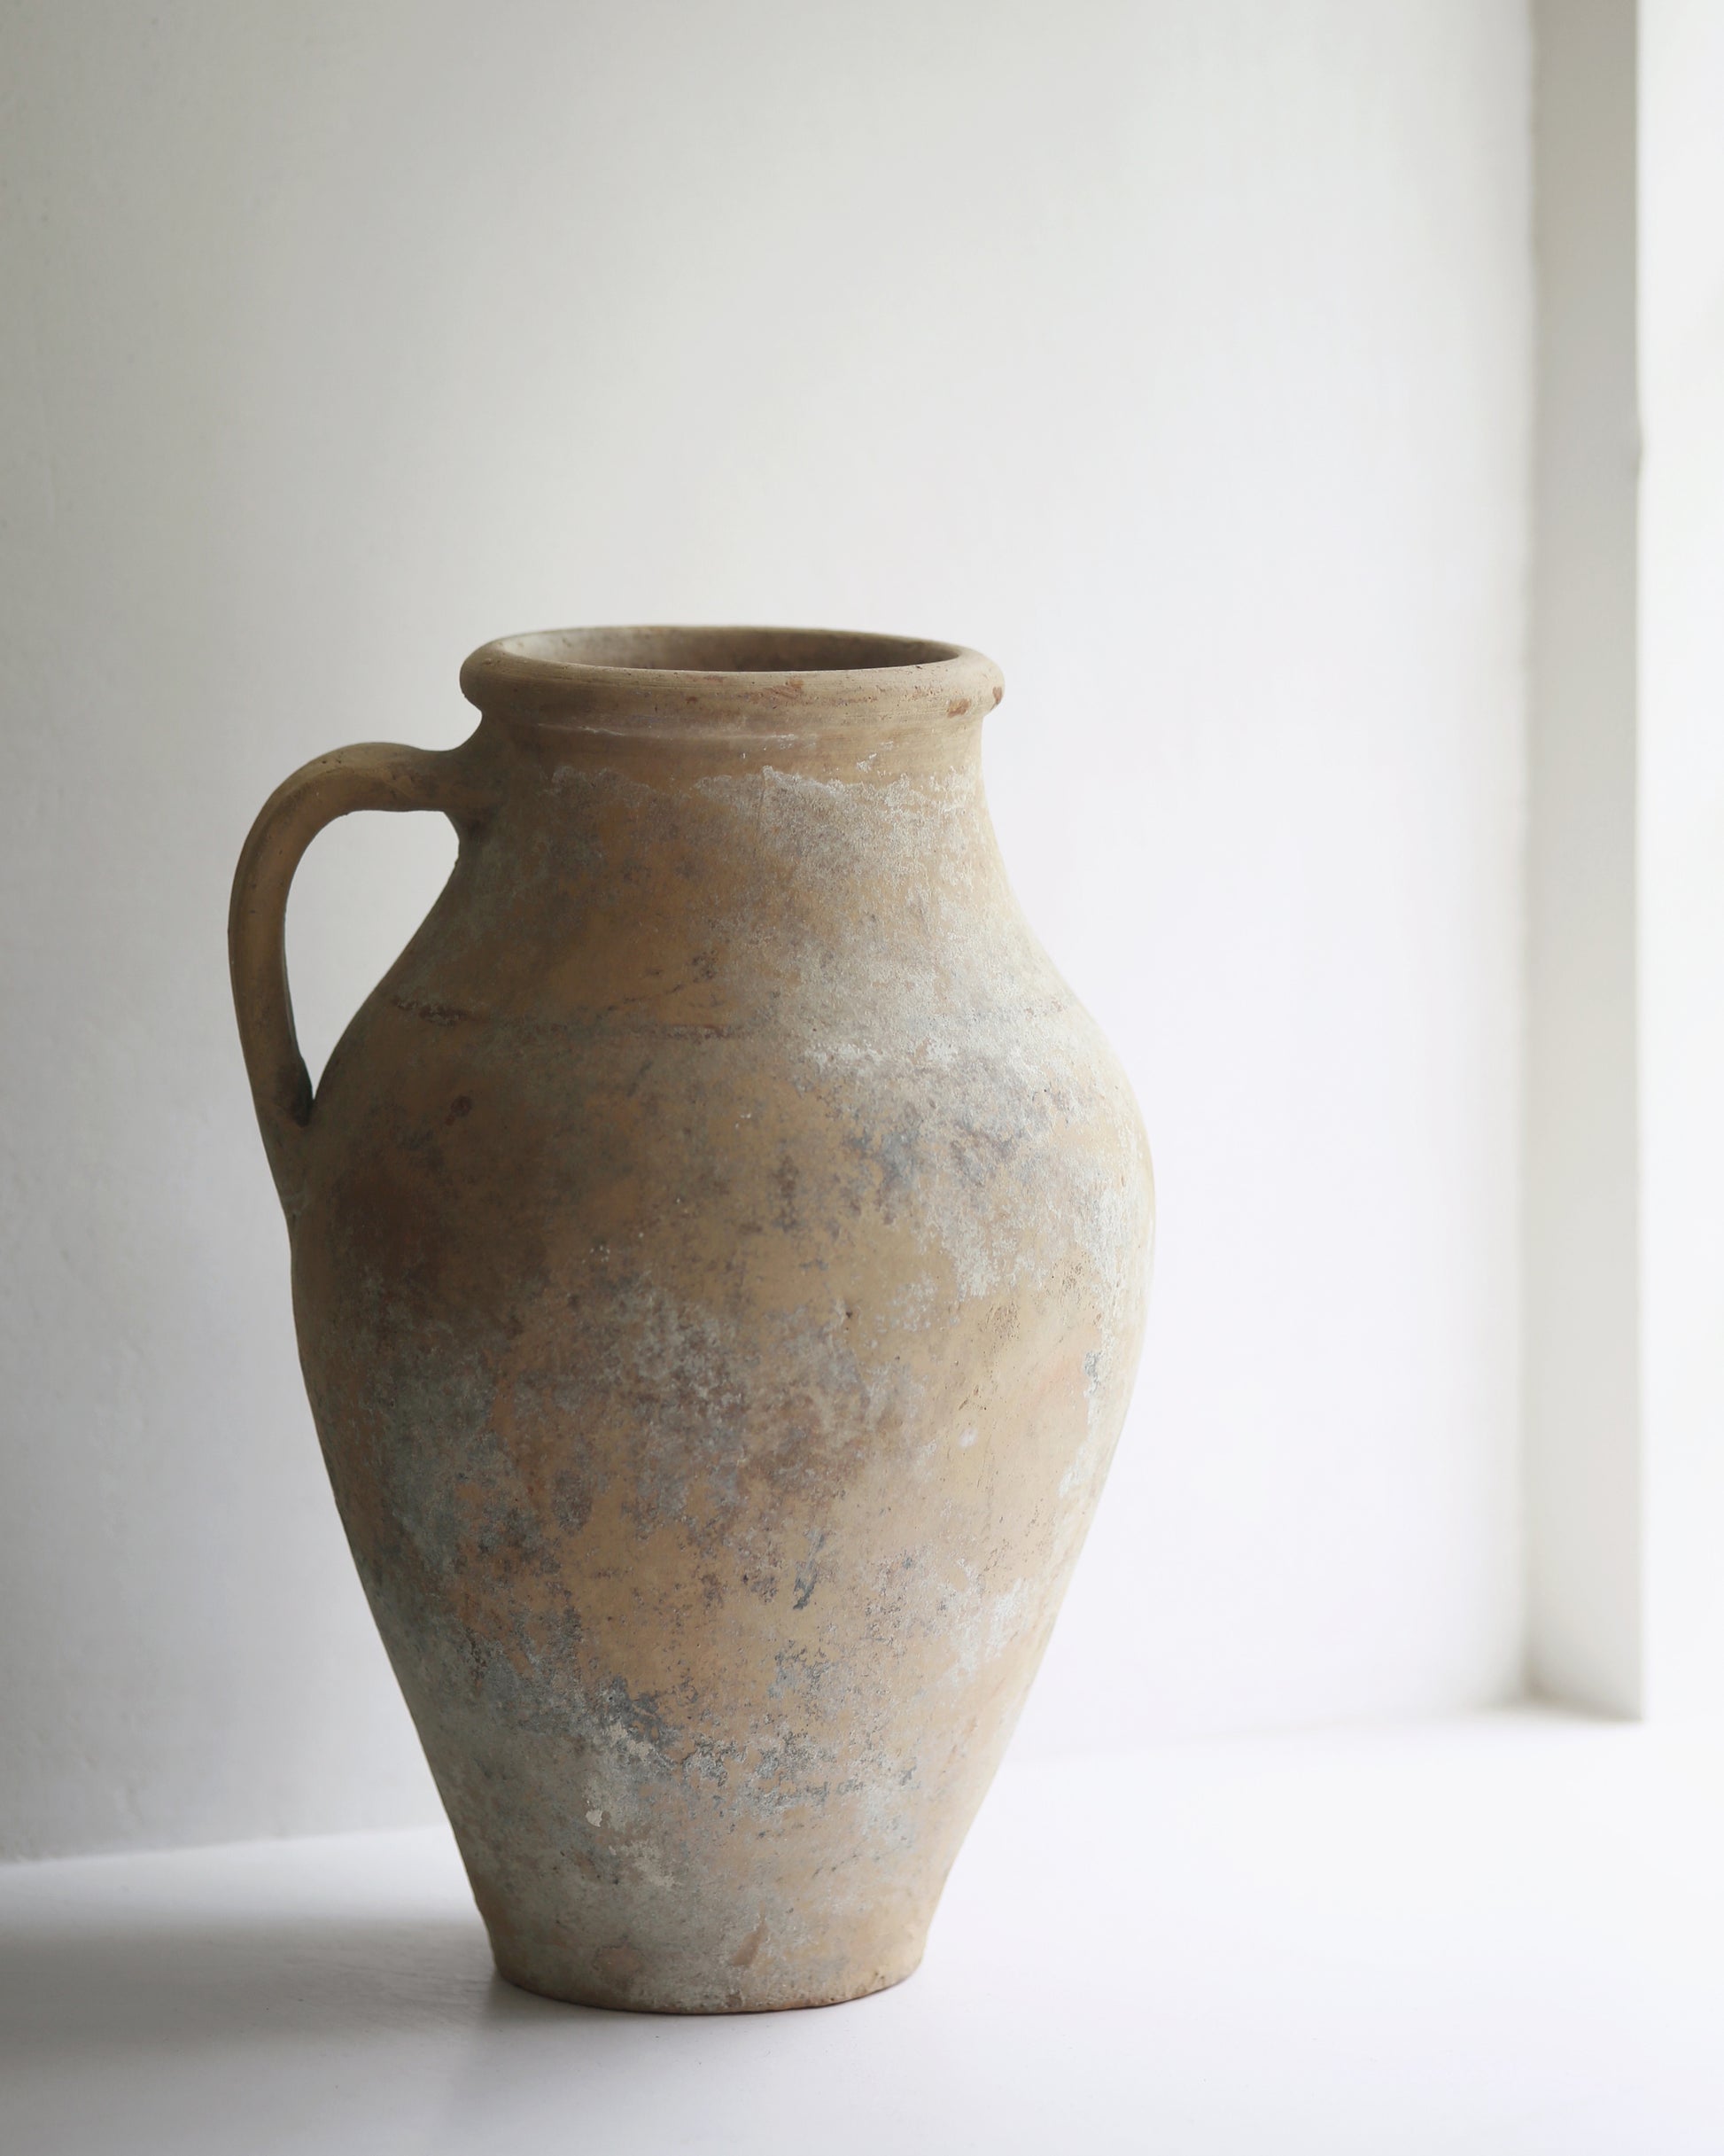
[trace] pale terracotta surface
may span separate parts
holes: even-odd
[[[1029,931],[1007,888],[980,787],[980,722],[1003,693],[992,663],[960,648],[813,631],[629,629],[553,632],[485,646],[462,672],[482,725],[454,752],[369,745],[317,759],[271,798],[241,857],[230,927],[237,1003],[260,1123],[290,1224],[301,1359],[338,1504],[367,1592],[448,1810],[504,1976],[555,1997],[661,2011],[742,2011],[843,2000],[906,1976],[1041,1656],[1118,1435],[1140,1343],[1152,1207],[1147,1151],[1122,1073]],[[294,865],[324,822],[358,807],[441,809],[462,834],[457,868],[423,928],[348,1028],[312,1101],[285,996],[282,919]]]

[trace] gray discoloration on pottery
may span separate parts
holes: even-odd
[[[1036,943],[1008,891],[980,787],[980,721],[1000,695],[991,664],[958,649],[803,631],[563,632],[486,647],[462,673],[483,723],[458,751],[343,751],[289,780],[258,821],[235,884],[235,988],[260,1120],[291,1225],[301,1358],[332,1482],[361,1576],[454,1824],[503,1974],[552,1996],[665,2011],[743,2010],[836,2001],[895,1982],[914,1968],[946,1872],[995,1769],[1044,1646],[1117,1437],[1139,1349],[1152,1210],[1147,1157],[1134,1103],[1108,1049]],[[442,808],[462,832],[458,866],[424,925],[347,1030],[312,1105],[284,998],[280,919],[299,853],[329,817],[361,806]]]

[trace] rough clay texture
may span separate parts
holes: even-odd
[[[703,2012],[836,2002],[905,1978],[1041,1657],[1118,1436],[1139,1348],[1152,1210],[1147,1151],[1122,1073],[1029,930],[1008,890],[982,795],[979,724],[1000,692],[990,663],[953,648],[830,640],[672,632],[566,633],[485,648],[462,677],[485,719],[459,751],[348,751],[288,782],[260,821],[236,899],[236,976],[245,1024],[248,945],[314,828],[346,806],[445,806],[462,833],[457,868],[422,930],[349,1027],[316,1095],[247,1042],[292,1234],[295,1306],[307,1383],[347,1536],[456,1833],[502,1974],[537,1992],[604,2005]]]

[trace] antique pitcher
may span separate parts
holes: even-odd
[[[762,629],[627,628],[544,632],[487,644],[462,670],[479,727],[454,751],[366,744],[317,759],[277,790],[245,844],[229,934],[238,1024],[264,1140],[291,1232],[295,1312],[306,1382],[347,1538],[452,1822],[503,1976],[547,1996],[619,2008],[718,2012],[830,2003],[894,1984],[915,1968],[943,1883],[1021,1710],[1096,1503],[1125,1410],[1139,1348],[1153,1214],[1149,1162],[1134,1101],[1109,1049],[1037,944],[1010,893],[982,793],[980,728],[1004,691],[995,665],[962,647],[877,636]],[[459,831],[458,864],[423,927],[350,1024],[314,1096],[296,1042],[284,971],[284,908],[295,865],[322,825],[358,809],[437,810]]]

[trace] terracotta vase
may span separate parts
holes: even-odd
[[[295,1311],[306,1381],[346,1535],[449,1815],[503,1976],[538,1993],[612,2007],[717,2012],[837,2002],[895,1983],[914,1970],[942,1886],[1021,1709],[1108,1467],[1138,1358],[1153,1207],[1148,1158],[1132,1095],[1107,1047],[1038,946],[1010,893],[982,797],[980,727],[1003,692],[993,664],[958,646],[820,632],[685,628],[556,631],[488,644],[462,671],[482,724],[452,752],[361,745],[315,760],[271,797],[243,850],[229,927],[238,1023],[264,1139],[291,1230]],[[283,969],[283,909],[296,862],[323,824],[356,809],[435,809],[458,828],[459,861],[426,922],[347,1029],[314,1097],[296,1043]]]

